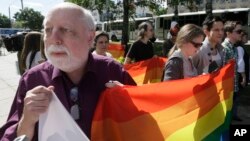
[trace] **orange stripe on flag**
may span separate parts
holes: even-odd
[[[125,53],[124,49],[120,43],[111,42],[110,44],[109,42],[108,52],[110,52],[115,59],[117,59],[124,56],[124,51]]]

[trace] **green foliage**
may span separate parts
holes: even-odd
[[[169,2],[168,0],[168,5],[172,6],[179,5],[179,3],[184,3],[186,1],[191,1],[189,0],[172,0]]]
[[[156,9],[155,14],[158,15],[162,15],[167,13],[167,8],[161,8],[163,7]]]
[[[122,32],[122,44],[126,46],[129,40],[129,25],[128,27],[129,20],[127,20],[131,17],[134,17],[136,6],[146,7],[147,6],[157,15],[166,14],[167,9],[163,7],[158,3],[162,2],[166,2],[168,0],[142,0],[138,2],[139,1],[131,0],[122,0],[116,4],[115,4],[113,0],[108,0],[106,3],[106,0],[64,0],[66,1],[74,3],[88,9],[92,10],[97,9],[101,15],[103,11],[103,10],[107,10],[111,13],[113,14],[113,19],[111,16],[109,20],[114,20],[116,16],[114,15],[121,13],[122,11],[119,11],[119,9],[123,9],[123,15],[122,13],[123,17],[124,24]]]
[[[144,7],[148,6],[151,11],[153,11],[153,13],[157,15],[166,14],[167,10],[168,9],[164,8],[161,4],[160,6],[160,2],[164,2],[167,0],[143,0],[136,3],[136,5],[143,7]]]
[[[29,8],[25,8],[22,10],[20,10],[20,12],[15,13],[14,17],[18,23],[19,22],[22,23],[22,27],[24,28],[28,28],[32,30],[36,30],[40,31],[42,28],[42,24],[44,17],[40,12],[36,11],[33,10],[35,9]]]
[[[112,10],[117,8],[113,0],[108,0],[108,2],[105,1],[107,0],[65,0],[65,1],[74,3],[78,5],[88,9],[91,10],[96,10],[94,9],[99,10],[97,11],[101,14],[103,13],[103,9],[105,9],[109,8],[109,10],[114,11]]]
[[[170,4],[169,2],[168,5],[173,6],[181,4],[188,6],[193,4],[197,2],[197,3],[201,2],[198,0],[171,0]]]
[[[125,58],[122,56],[117,59],[115,60],[117,61],[121,64],[124,64]]]
[[[24,25],[23,21],[17,21],[13,23],[12,27],[15,28],[23,28],[23,23]]]
[[[0,27],[3,28],[9,28],[11,26],[10,21],[8,17],[0,13]]]
[[[153,44],[154,48],[154,54],[158,56],[162,56],[162,52],[163,42],[156,42]]]

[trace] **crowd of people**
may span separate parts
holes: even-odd
[[[108,87],[127,85],[136,85],[133,79],[124,69],[122,65],[115,61],[107,50],[109,42],[109,35],[104,31],[96,31],[93,17],[90,11],[77,5],[66,2],[57,5],[49,11],[44,20],[44,32],[31,32],[25,35],[24,46],[21,56],[22,75],[11,110],[9,114],[7,122],[0,130],[0,139],[4,141],[13,140],[18,137],[24,135],[30,140],[37,140],[38,134],[38,125],[39,115],[47,110],[53,91],[57,95],[59,99],[72,116],[84,133],[90,138],[91,125],[96,105],[102,91]],[[167,81],[192,77],[213,72],[224,66],[231,59],[235,59],[235,77],[234,98],[236,102],[233,104],[234,118],[239,121],[241,119],[237,116],[237,98],[241,89],[242,89],[248,84],[249,76],[249,59],[247,53],[243,47],[247,40],[247,33],[243,31],[241,23],[236,21],[230,21],[224,22],[220,17],[210,16],[204,20],[202,27],[192,24],[186,24],[181,27],[176,20],[171,23],[169,35],[162,48],[163,57],[168,57],[166,64],[163,70],[163,81]],[[158,34],[154,32],[153,25],[149,22],[144,22],[139,25],[138,39],[131,46],[125,57],[125,64],[146,60],[156,56],[154,52],[152,40],[149,40]],[[72,99],[72,91],[75,91],[77,98]]]

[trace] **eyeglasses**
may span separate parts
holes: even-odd
[[[236,32],[238,34],[240,34],[244,31],[241,29],[233,31]]]
[[[71,105],[70,112],[70,113],[73,119],[76,120],[80,119],[80,110],[78,102],[78,89],[77,87],[73,87],[70,91],[70,98],[73,103],[74,101],[74,105],[72,107]]]
[[[195,48],[199,48],[204,44],[202,43],[197,43],[193,41],[190,41],[190,42]]]

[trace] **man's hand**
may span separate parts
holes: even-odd
[[[242,77],[242,82],[240,82],[241,86],[244,87],[246,86],[246,76],[245,72],[242,72],[240,73]]]
[[[52,94],[54,87],[52,86],[46,87],[42,86],[38,86],[30,90],[26,93],[26,97],[24,99],[24,105],[23,114],[19,122],[17,132],[17,136],[23,135],[27,135],[28,138],[31,139],[33,138],[35,125],[38,120],[39,120],[39,116],[40,114],[45,112],[48,108]]]
[[[246,85],[246,79],[243,78],[241,84],[242,87],[245,87]]]

